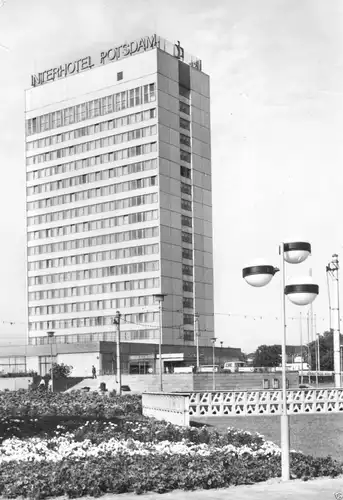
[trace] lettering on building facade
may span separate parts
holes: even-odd
[[[159,47],[159,38],[155,33],[154,35],[142,37],[141,39],[126,43],[117,47],[111,48],[107,51],[101,52],[99,61],[96,66],[103,65],[107,63],[119,60],[133,55]],[[87,70],[92,69],[95,65],[92,61],[91,55],[87,57],[41,72],[31,76],[31,85],[34,87],[66,77]]]
[[[113,48],[101,53],[100,64],[104,64],[124,58],[144,51],[147,51],[159,46],[159,38],[156,34],[150,37],[148,36],[142,38],[139,40],[133,41],[130,43],[126,43],[117,47]]]

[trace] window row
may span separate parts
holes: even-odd
[[[83,334],[61,335],[56,335],[54,338],[54,343],[60,344],[69,343],[67,344],[76,343],[85,343],[99,341],[115,341],[115,333],[108,331],[106,332],[100,332]],[[159,333],[159,329],[141,329],[137,330],[121,331],[121,338],[126,341],[151,338],[150,339],[158,338]],[[45,336],[29,337],[29,345],[45,345],[49,344],[49,337]],[[51,359],[49,356],[50,361],[51,363]]]
[[[55,190],[67,189],[69,188],[91,183],[92,182],[97,182],[101,180],[109,180],[110,170],[106,170],[104,171],[100,171],[88,174],[85,174],[68,178],[67,178],[52,182],[38,185],[27,188],[27,192],[28,196],[33,195],[40,194],[45,192],[49,192]],[[136,182],[136,178],[134,181],[129,181],[128,184]],[[138,179],[139,182],[144,182],[144,179]],[[122,183],[122,185],[126,183]]]
[[[186,275],[192,276],[193,274],[193,267],[188,265],[183,264],[182,267],[182,272],[185,276]]]
[[[192,193],[192,188],[190,184],[187,184],[183,182],[181,182],[181,192],[184,194],[191,195]]]
[[[148,262],[144,262],[114,266],[76,271],[37,276],[28,278],[28,286],[41,285],[70,281],[75,281],[93,279],[102,278],[112,276],[117,276],[125,274],[133,274],[143,272],[151,272],[159,270],[159,261],[152,261]]]
[[[132,241],[140,239],[146,239],[156,237],[159,235],[159,227],[152,227],[150,228],[145,228],[113,233],[85,238],[64,241],[47,244],[28,247],[28,256],[39,255],[49,253],[64,251],[68,251],[81,248],[85,248],[118,243]]]
[[[97,311],[109,309],[114,309],[112,310],[136,307],[142,307],[156,304],[155,299],[153,295],[143,295],[145,296],[131,297],[126,297],[114,299],[97,300],[82,302],[78,302],[63,304],[48,305],[31,307],[29,309],[29,316],[34,316],[56,314],[63,314],[88,311]]]
[[[117,186],[123,186],[116,188],[112,186],[104,186],[100,188],[82,191],[76,193],[72,193],[34,201],[27,203],[27,210],[36,210],[53,206],[85,200],[100,196],[104,196],[118,192],[125,191],[129,190],[126,183],[117,184]],[[157,168],[157,159],[154,159],[117,167],[102,171],[96,172],[90,175],[89,179],[93,179],[104,180],[107,178],[114,178],[144,171],[148,171]]]
[[[114,315],[102,316],[82,318],[77,318],[61,320],[55,320],[36,322],[29,322],[29,330],[31,331],[48,330],[53,329],[53,330],[73,328],[102,326],[109,325],[113,325]],[[151,313],[143,313],[125,314],[121,316],[121,321],[128,324],[153,323],[158,323],[159,313],[149,312]]]
[[[52,259],[47,259],[28,263],[28,270],[30,271],[67,266],[83,264],[113,260],[125,259],[139,256],[143,256],[155,254],[158,254],[159,250],[159,244],[153,244],[151,245],[144,245],[105,251],[84,254],[76,255],[70,255],[63,257]]]
[[[32,292],[29,292],[29,300],[34,301],[52,299],[57,299],[69,297],[83,296],[127,291],[138,290],[143,290],[160,287],[160,278],[148,278],[146,279],[133,280],[125,281],[121,281],[91,285],[73,287],[56,289],[44,290]]]
[[[188,297],[184,297],[183,300],[183,306],[184,308],[188,308],[193,309],[193,299]]]
[[[181,199],[181,209],[188,211],[192,211],[192,205],[191,201],[187,200]]]
[[[147,85],[124,91],[67,108],[26,120],[26,134],[27,136],[80,122],[85,120],[94,118],[98,116],[103,116],[110,113],[155,101],[156,99],[156,84],[152,83]]]
[[[192,218],[184,215],[181,215],[181,223],[183,226],[192,227]]]
[[[192,234],[184,231],[183,230],[181,234],[182,238],[182,241],[186,243],[192,244],[193,240]]]
[[[149,210],[151,211],[140,212],[124,215],[109,218],[83,222],[76,224],[67,225],[30,232],[27,235],[28,241],[31,241],[39,239],[52,238],[59,237],[82,232],[104,229],[112,227],[122,226],[128,224],[132,224],[155,220],[158,218],[158,210]]]
[[[151,193],[151,194],[135,196],[104,203],[90,205],[77,208],[53,212],[51,213],[39,215],[32,217],[28,217],[27,222],[28,226],[53,222],[61,220],[68,220],[90,215],[129,208],[143,205],[156,203],[158,200],[158,193]]]
[[[94,124],[51,136],[46,137],[41,139],[28,142],[26,146],[28,151],[40,148],[48,147],[54,145],[67,141],[72,140],[110,130],[138,123],[152,119],[156,117],[156,108],[151,109],[131,114]]]
[[[129,131],[117,134],[70,146],[29,157],[25,160],[27,165],[33,165],[45,162],[57,160],[69,156],[86,153],[94,150],[115,145],[156,135],[157,131],[157,124]]]
[[[183,291],[188,292],[193,292],[193,282],[191,281],[183,281]]]
[[[148,154],[157,151],[157,142],[141,145],[135,146],[130,148],[107,154],[94,157],[95,161],[94,165],[96,165],[110,161],[115,161],[118,159],[125,159],[131,157],[139,156],[144,154]],[[27,188],[27,192],[28,196],[35,194],[39,194],[44,192],[48,192],[54,190],[62,189],[65,182],[68,182],[68,179],[63,179],[61,180],[36,186],[32,186]],[[124,153],[123,158],[119,158],[119,153]],[[113,157],[112,160],[105,159],[110,156]],[[103,162],[103,157],[106,157]],[[85,177],[81,175],[80,178]],[[89,158],[86,160],[90,160]]]

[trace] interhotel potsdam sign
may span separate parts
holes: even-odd
[[[155,34],[151,36],[146,36],[134,41],[107,50],[100,53],[99,59],[93,62],[92,56],[85,57],[36,74],[31,76],[31,84],[34,87],[50,82],[91,69],[95,66],[103,65],[115,61],[146,51],[156,48],[161,48],[161,42],[167,42],[163,39]],[[182,60],[184,59],[184,52],[179,42],[173,46],[173,55]],[[190,64],[201,71],[201,60],[196,60]]]

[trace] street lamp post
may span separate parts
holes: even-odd
[[[162,349],[162,305],[166,294],[155,294],[154,297],[156,302],[158,302],[159,306],[159,382],[160,392],[163,392],[163,376]]]
[[[199,330],[199,314],[197,313],[195,313],[195,333],[196,353],[196,370],[198,373],[199,369],[200,362],[199,359],[199,335],[200,337]]]
[[[51,390],[53,393],[54,389],[54,385],[53,372],[53,353],[52,346],[54,334],[56,332],[52,331],[48,331],[47,333],[49,338],[51,339],[50,346],[51,364]]]
[[[215,343],[217,339],[214,336],[212,339],[211,337],[212,345],[212,350],[213,368],[213,375],[212,388],[214,392],[216,390],[215,373]]]
[[[341,377],[340,334],[340,298],[339,271],[340,269],[338,255],[334,254],[331,261],[329,263],[326,268],[327,278],[331,277],[332,281],[333,291],[333,307],[330,303],[330,325],[331,323],[331,312],[334,313],[332,318],[333,320],[333,325],[334,363],[334,367],[335,387],[340,389],[341,385]],[[329,286],[329,280],[328,283]]]
[[[290,242],[288,243],[281,243],[279,248],[280,258],[280,269],[274,267],[263,262],[258,262],[253,265],[243,269],[243,277],[251,286],[260,287],[267,285],[278,271],[281,271],[281,296],[282,306],[281,310],[282,332],[282,400],[281,433],[282,480],[286,481],[290,479],[289,434],[289,417],[287,413],[287,389],[286,385],[287,381],[286,372],[286,325],[285,302],[285,295],[287,295],[290,301],[297,305],[307,305],[313,302],[319,292],[319,286],[314,284],[311,276],[294,279],[285,287],[285,262],[292,264],[302,263],[311,253],[311,245],[307,242]]]

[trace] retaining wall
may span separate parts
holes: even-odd
[[[25,389],[27,390],[32,383],[33,381],[33,377],[9,377],[11,378],[0,377],[0,391],[5,391],[3,390],[7,389],[11,391],[15,391],[21,389]]]

